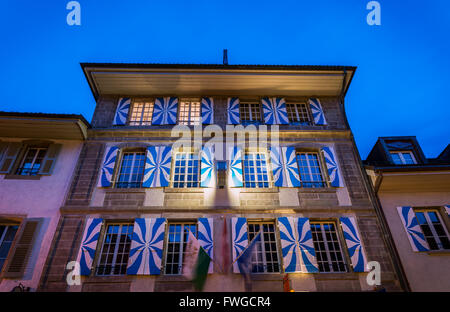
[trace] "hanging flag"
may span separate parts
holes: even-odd
[[[184,260],[183,269],[183,275],[187,278],[193,282],[194,286],[197,291],[202,291],[208,273],[209,265],[211,260],[206,252],[200,245],[198,241],[192,233],[191,231],[188,231],[188,239],[186,247],[186,252]]]
[[[240,255],[236,260],[237,261],[240,272],[240,273],[244,275],[247,280],[252,270],[252,263],[251,263],[253,252],[258,242],[261,242],[261,231],[259,231],[252,240],[246,248],[247,249],[244,249]]]

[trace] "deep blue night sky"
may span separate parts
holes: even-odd
[[[446,1],[381,1],[381,26],[369,26],[366,22],[368,0],[268,1],[211,1],[153,1],[81,0],[81,26],[68,26],[66,22],[66,0],[36,1],[1,0],[0,16],[1,48],[1,111],[68,113],[82,114],[90,121],[94,110],[95,102],[79,65],[79,62],[222,63],[222,49],[228,48],[229,64],[352,65],[358,68],[346,98],[347,114],[363,160],[379,136],[416,135],[427,157],[436,157],[450,141],[450,102],[447,93],[450,87],[450,4]]]

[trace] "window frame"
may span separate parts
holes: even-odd
[[[201,103],[201,98],[179,98],[178,102],[177,123],[177,124],[182,125],[193,126],[197,126],[202,125]],[[187,102],[189,103],[188,116],[187,114],[188,119],[187,121],[185,120],[181,120],[181,115],[183,103],[185,103]],[[193,109],[192,111],[193,102],[194,103],[198,103],[198,116],[192,116]],[[198,119],[196,122],[192,121],[193,117],[197,117]],[[186,117],[185,115],[184,118]]]
[[[276,252],[271,254],[277,254],[277,262],[271,262],[273,263],[277,263],[278,267],[278,271],[271,272],[267,272],[267,256],[265,247],[264,230],[262,232],[261,242],[257,245],[261,246],[263,257],[262,261],[263,263],[264,272],[254,272],[252,270],[251,274],[280,274],[284,272],[283,266],[282,259],[280,238],[279,229],[275,220],[251,219],[247,221],[248,245],[251,241],[250,236],[250,225],[258,224],[260,228],[265,224],[269,224],[273,225],[274,242],[267,242],[270,243],[275,243]],[[255,265],[254,261],[255,253],[254,249],[252,256],[251,262],[253,267]],[[258,233],[256,231],[255,235]]]
[[[178,189],[195,188],[195,189],[200,188],[201,180],[201,152],[193,149],[179,149],[181,150],[172,151],[172,158],[170,178],[170,187]],[[184,167],[185,170],[184,175],[184,181],[176,181],[174,180],[176,173],[176,163],[178,154],[187,154],[196,155],[197,159],[195,160],[197,163],[197,181],[188,181],[187,178],[189,174],[187,169],[189,168],[188,161],[190,159],[186,159]],[[197,183],[197,186],[188,186],[187,183]],[[183,183],[183,187],[175,186],[175,183]]]
[[[312,116],[309,105],[306,101],[290,101],[286,100],[286,110],[288,117],[289,123],[290,125],[294,125],[309,126],[314,125],[313,119],[310,117]],[[301,121],[301,116],[303,116],[304,115],[299,112],[299,107],[297,106],[302,106],[304,105],[305,106],[306,116],[308,120],[306,121],[308,122]],[[292,121],[289,107],[290,107],[293,106],[295,110],[294,114],[295,113],[297,119],[296,121]]]
[[[261,102],[261,100],[244,100],[240,99],[239,108],[239,113],[240,121],[243,125],[256,124],[256,125],[264,123],[264,117]],[[259,119],[254,119],[253,114],[252,106],[256,106],[258,108],[257,110],[259,115]],[[245,116],[248,115],[250,119],[244,119],[243,116]],[[244,110],[244,106],[246,106],[249,108],[246,110]]]
[[[131,104],[128,116],[127,117],[127,125],[130,126],[134,127],[145,126],[149,126],[153,125],[153,114],[155,102],[155,99],[151,98],[133,98]],[[133,114],[133,109],[136,107],[134,106],[138,103],[142,103],[143,105],[142,111],[140,113],[140,117],[139,121],[134,121],[132,120]],[[149,112],[150,120],[151,121],[144,121],[144,117],[146,104],[151,104],[151,111]],[[139,122],[139,124],[131,124],[135,122]],[[149,124],[143,124],[144,122],[147,123],[149,122]]]
[[[18,155],[20,158],[18,164],[16,168],[13,168],[12,173],[13,171],[15,175],[22,176],[38,176],[41,169],[47,154],[49,148],[48,146],[40,145],[32,146],[34,145],[26,145],[22,153]],[[39,168],[35,174],[23,174],[18,172],[24,170],[23,166],[30,150],[35,149],[36,148],[37,152],[35,154],[31,163],[31,167],[30,171],[32,171],[32,169],[35,164],[36,160],[38,157],[40,151],[45,150],[45,154],[42,158]]]
[[[0,236],[0,246],[1,248],[4,242],[4,239],[7,233],[9,227],[17,227],[16,231],[15,231],[13,239],[11,241],[7,241],[10,243],[10,246],[7,253],[2,265],[0,268],[0,274],[2,274],[4,269],[8,266],[8,260],[10,260],[11,253],[14,248],[16,241],[17,236],[20,230],[21,230],[21,225],[23,224],[15,223],[2,223],[4,222],[0,223],[0,226],[4,226],[6,227],[4,231]]]
[[[422,212],[427,222],[427,224],[431,231],[433,236],[432,236],[438,246],[443,244],[441,240],[439,235],[437,234],[436,230],[432,224],[431,220],[428,215],[429,212],[434,212],[436,215],[440,224],[441,225],[448,240],[450,241],[450,235],[446,224],[441,216],[440,212],[438,209],[434,208],[415,208],[413,209],[414,215],[423,233],[422,227],[419,219],[416,214]],[[435,249],[431,249],[431,246],[429,246],[431,252],[432,251],[450,251],[450,248],[445,249],[443,248]],[[427,239],[426,239],[425,234],[424,232],[425,241],[427,241],[428,246],[429,244]]]
[[[144,177],[145,168],[146,154],[147,152],[145,148],[134,148],[130,149],[120,149],[119,152],[119,162],[116,161],[116,165],[114,169],[114,180],[113,178],[114,183],[113,188],[118,189],[132,189],[132,187],[122,187],[117,187],[118,183],[125,183],[123,182],[118,181],[118,180],[121,175],[121,172],[123,164],[124,155],[133,153],[134,154],[131,168],[135,168],[134,167],[136,160],[136,154],[139,153],[143,153],[144,155],[144,164],[143,166],[141,175],[142,175],[141,181],[139,183],[139,187],[133,187],[134,188],[142,188],[142,185]],[[129,180],[130,180],[133,175],[133,174],[129,173]],[[132,183],[132,182],[128,181],[127,183]],[[137,183],[139,182],[133,182],[133,183]]]
[[[393,164],[398,165],[416,165],[417,163],[417,161],[414,155],[414,152],[410,150],[404,150],[400,151],[389,151],[390,156],[392,160]],[[403,155],[404,153],[408,153],[413,161],[413,164],[410,164],[406,163]],[[396,163],[395,162],[392,156],[392,154],[398,154],[399,158],[400,158],[401,162],[400,164]]]
[[[243,188],[261,189],[265,189],[272,188],[274,185],[273,177],[273,173],[271,169],[270,160],[271,162],[269,151],[257,149],[257,150],[248,149],[243,152],[242,163],[242,168],[243,172],[242,176]],[[252,168],[256,171],[253,173],[255,177],[255,181],[248,181],[248,183],[255,183],[255,187],[250,186],[246,186],[247,181],[245,177],[246,175],[246,165],[245,167],[246,157],[249,153],[255,155],[259,154],[263,154],[265,158],[266,167],[267,181],[258,181],[258,175],[257,171],[258,167],[256,165],[256,160],[255,156],[252,160],[253,164]],[[267,187],[262,186],[261,188],[258,184],[260,183],[267,183]]]
[[[325,163],[322,152],[315,150],[300,150],[296,149],[296,157],[295,159],[298,171],[299,172],[300,188],[305,189],[310,189],[325,188],[329,187],[329,181],[328,170],[324,167]],[[305,154],[309,155],[312,154],[317,156],[318,166],[322,180],[323,181],[313,181],[313,180],[305,182],[302,179],[302,175],[298,158],[299,154]],[[311,178],[313,174],[311,170],[311,167],[309,162],[309,158],[307,158],[307,165],[309,177]],[[319,183],[323,186],[304,186],[304,183]]]

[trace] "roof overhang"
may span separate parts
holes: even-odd
[[[82,116],[72,115],[54,117],[53,114],[48,114],[8,113],[0,113],[0,137],[11,138],[55,139],[78,140],[85,140],[87,137],[87,130],[89,125]]]
[[[163,64],[123,64],[81,63],[82,67],[94,96],[96,99],[101,95],[157,96],[166,95],[182,95],[186,96],[197,95],[213,95],[268,96],[336,96],[345,95],[357,67],[343,66],[288,66],[266,65],[237,65]]]

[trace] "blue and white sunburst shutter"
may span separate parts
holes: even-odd
[[[212,260],[214,255],[213,254],[214,250],[213,237],[213,218],[199,218],[197,223],[198,233],[198,240],[200,245],[206,252]],[[213,262],[211,261],[209,266],[208,273],[213,273]]]
[[[100,172],[100,175],[97,187],[111,187],[114,171],[115,165],[119,148],[116,146],[111,146],[106,148],[104,158]]]
[[[127,121],[129,111],[131,104],[131,99],[129,98],[120,98],[118,102],[118,103],[115,115],[113,122],[113,125],[125,125]]]
[[[143,187],[168,187],[170,182],[170,175],[172,155],[172,146],[148,146],[146,154],[146,159],[144,171],[143,183]]]
[[[161,272],[161,264],[165,231],[166,218],[136,218],[134,224],[132,239],[128,260],[127,273],[129,275],[159,275]]]
[[[271,146],[270,149],[270,155],[272,171],[274,181],[274,185],[278,187],[282,187],[287,184],[286,183],[285,172],[283,165],[283,160],[281,154],[281,148],[277,146]]]
[[[242,152],[242,148],[239,146],[234,146],[228,149],[228,159],[230,164],[228,172],[227,182],[229,187],[243,187],[243,178]]]
[[[233,273],[240,273],[240,269],[236,260],[237,258],[248,245],[247,219],[242,217],[232,217],[232,239]]]
[[[344,187],[344,185],[341,173],[339,167],[336,155],[333,147],[329,146],[326,146],[321,149],[324,157],[328,173],[329,181],[331,186],[334,187]]]
[[[320,102],[319,99],[315,98],[310,98],[308,101],[313,116],[314,122],[317,125],[327,125],[327,124],[323,110]]]
[[[272,146],[270,149],[271,162],[273,175],[274,179],[274,185],[278,187],[300,187],[300,182],[298,168],[296,161],[295,151],[295,147],[278,147]]]
[[[397,207],[398,212],[401,219],[406,232],[407,236],[412,248],[414,252],[428,251],[429,249],[428,244],[425,239],[425,237],[415,215],[414,211],[412,207],[406,206],[401,207]]]
[[[348,251],[351,260],[351,264],[355,272],[367,272],[368,270],[366,266],[367,262],[367,259],[357,226],[356,221],[354,217],[340,217],[340,223],[342,228]]]
[[[216,174],[214,158],[214,150],[213,145],[206,145],[202,148],[201,157],[201,187],[216,187]]]
[[[103,222],[103,218],[88,218],[85,227],[78,256],[77,260],[80,264],[80,275],[89,276],[91,273],[93,262],[94,259],[98,241]]]
[[[445,205],[444,207],[446,212],[449,217],[450,217],[450,205]]]
[[[202,124],[214,124],[214,101],[212,97],[203,97],[201,101],[201,110],[202,120]]]
[[[239,107],[240,105],[239,98],[235,97],[231,97],[227,99],[227,124],[240,124],[240,112]]]
[[[265,124],[289,124],[289,122],[286,107],[285,98],[273,98],[263,97],[262,100],[262,104],[264,119]]]
[[[297,240],[297,236],[295,226],[295,222],[293,217],[279,217],[278,220],[278,225],[280,236],[283,260],[283,265],[285,273],[300,272],[301,268],[299,258],[299,250]]]
[[[155,100],[152,118],[152,125],[161,125],[176,124],[177,119],[178,101],[178,97],[159,97],[155,99]]]
[[[316,256],[312,235],[310,223],[308,218],[301,217],[296,219],[295,222],[297,233],[297,241],[299,248],[300,252],[301,264],[301,272],[308,273],[315,273],[319,272],[317,263]]]

